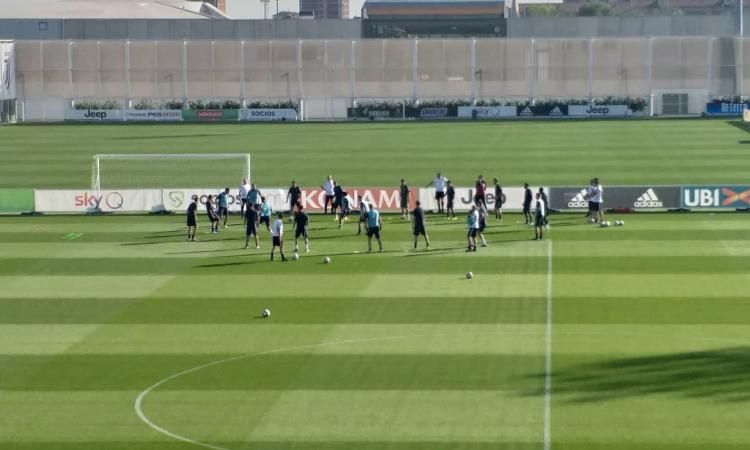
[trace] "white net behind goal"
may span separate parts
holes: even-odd
[[[234,187],[244,178],[250,179],[250,154],[104,154],[94,155],[91,185],[94,190],[111,189],[149,189],[172,188],[222,188],[227,186]]]

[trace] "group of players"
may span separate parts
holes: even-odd
[[[284,226],[284,214],[277,211],[275,220],[271,224],[272,208],[256,186],[243,179],[239,189],[239,197],[241,201],[241,212],[246,230],[245,249],[249,248],[250,236],[254,238],[256,250],[260,248],[258,233],[262,224],[271,235],[272,245],[270,260],[274,259],[277,246],[282,260],[286,261],[283,244]],[[487,183],[480,174],[475,183],[473,203],[467,215],[467,252],[477,251],[477,237],[483,247],[487,246],[485,235],[489,213],[487,202],[488,197],[494,200],[492,206],[496,220],[502,220],[502,208],[506,198],[497,178],[493,178],[494,196],[487,196]],[[547,196],[542,187],[535,195],[525,183],[523,207],[525,223],[535,229],[534,240],[542,240],[544,228],[549,229]],[[295,235],[294,249],[295,255],[299,248],[299,239],[303,238],[305,251],[310,252],[308,230],[309,218],[301,202],[302,190],[293,180],[285,198],[289,205],[289,222],[293,223],[293,231]],[[401,179],[399,187],[401,218],[412,222],[415,250],[421,235],[424,239],[426,248],[431,248],[426,228],[426,216],[419,200],[415,201],[416,208],[409,210],[411,191],[405,180]],[[328,214],[328,207],[341,228],[352,211],[347,192],[329,175],[320,187],[325,193],[324,214]],[[381,237],[382,221],[380,213],[373,205],[360,201],[359,207],[358,234],[364,229],[368,238],[368,252],[372,252],[372,237],[376,239],[381,253],[383,249]],[[451,181],[439,173],[426,187],[434,187],[439,214],[445,214],[448,219],[457,220],[454,205],[456,193]],[[231,190],[227,187],[215,197],[209,194],[205,203],[206,213],[211,225],[211,233],[219,233],[220,223],[227,228],[228,214],[228,196]],[[188,241],[196,242],[199,200],[198,196],[193,196],[187,211]]]

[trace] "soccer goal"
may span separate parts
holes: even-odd
[[[220,154],[98,154],[93,157],[91,188],[97,191],[105,189],[150,189],[173,188],[215,188],[219,189],[228,185],[235,186],[243,178],[250,180],[251,167],[249,154],[234,153],[236,154],[224,153]]]

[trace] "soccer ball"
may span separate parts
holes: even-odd
[[[589,218],[588,221],[588,223],[592,224],[595,223],[595,219],[593,218]]]
[[[604,228],[604,227],[608,227],[609,226],[609,222],[604,221],[602,222],[601,222],[600,226]]]
[[[263,309],[262,313],[262,317],[265,318],[266,318],[270,317],[271,313],[269,309]]]
[[[299,259],[299,255],[298,253],[294,253],[292,258],[295,260],[298,260]]]
[[[624,225],[624,220],[620,220],[622,221],[619,221],[619,225],[622,226]]]
[[[466,273],[466,278],[468,279],[472,279],[473,277],[473,273],[470,271]]]
[[[330,262],[330,258],[326,256],[326,257],[323,258],[323,263],[325,264],[329,264]]]

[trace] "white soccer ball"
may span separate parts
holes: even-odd
[[[265,318],[266,318],[270,317],[271,313],[269,309],[263,309],[262,313],[262,317]]]
[[[468,279],[472,279],[473,277],[473,273],[470,271],[466,273],[466,278]]]
[[[624,226],[624,220],[621,220],[620,223],[621,226]]]
[[[294,260],[298,260],[299,259],[299,255],[298,253],[294,253],[292,257]]]
[[[600,227],[608,227],[609,225],[609,223],[607,222],[601,222],[600,225]]]
[[[323,258],[323,263],[325,264],[329,264],[330,262],[330,258],[326,256],[326,257]]]
[[[588,221],[588,223],[592,224],[595,223],[595,219],[593,218],[589,218]]]

